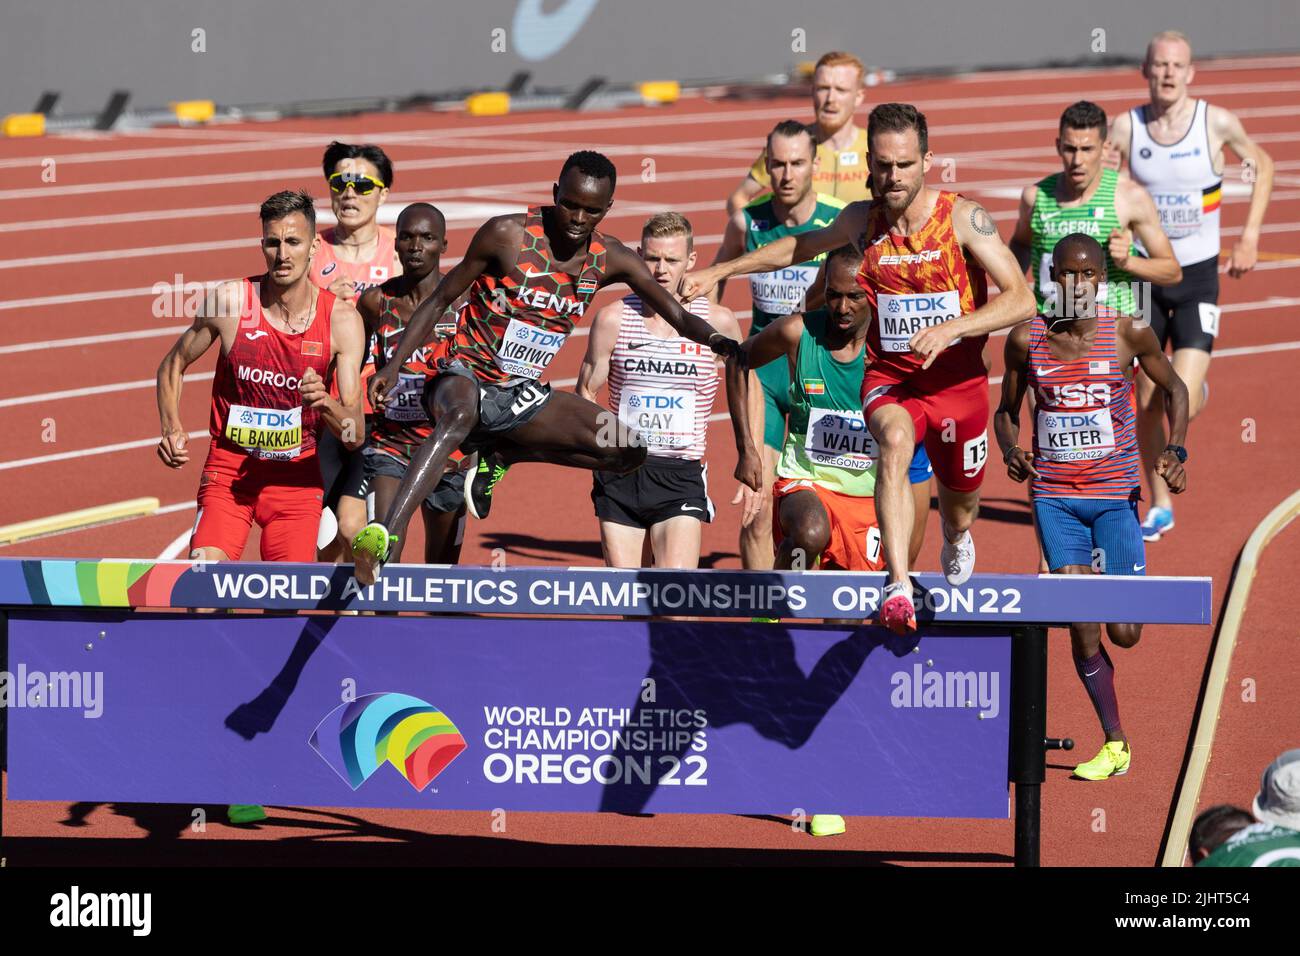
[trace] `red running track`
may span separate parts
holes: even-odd
[[[808,114],[802,99],[720,104],[690,98],[670,108],[573,115],[553,113],[476,120],[449,114],[405,114],[3,141],[0,166],[11,170],[0,193],[0,231],[6,247],[0,303],[0,433],[5,436],[0,524],[142,495],[159,497],[165,513],[0,548],[0,555],[157,557],[192,524],[196,467],[170,473],[157,460],[152,375],[184,318],[159,287],[258,272],[256,204],[274,189],[302,186],[323,197],[318,156],[331,138],[381,143],[396,162],[393,203],[429,199],[451,212],[450,256],[462,250],[479,221],[496,211],[544,201],[563,157],[578,147],[602,150],[614,158],[622,176],[606,230],[632,242],[648,213],[672,207],[693,219],[702,261],[711,259],[724,225],[723,203],[776,120]],[[239,860],[241,841],[271,839],[296,861],[351,853],[357,861],[528,860],[554,857],[621,862],[725,860],[1007,864],[1013,842],[1010,821],[853,820],[845,837],[815,842],[777,818],[512,814],[502,835],[485,814],[286,810],[257,830],[237,830],[216,822],[202,834],[191,832],[189,807],[91,807],[17,803],[5,808],[12,857],[159,861],[175,851],[190,859]],[[1241,280],[1223,279],[1224,318],[1212,373],[1213,399],[1191,431],[1190,491],[1179,501],[1177,530],[1149,551],[1150,574],[1211,575],[1221,604],[1235,555],[1257,522],[1295,486],[1292,471],[1300,428],[1275,384],[1293,379],[1300,339],[1293,322],[1300,299],[1300,58],[1200,65],[1193,92],[1236,111],[1279,164],[1257,270]],[[1117,654],[1121,710],[1136,754],[1132,773],[1098,785],[1069,779],[1070,761],[1054,753],[1044,791],[1043,860],[1048,865],[1149,865],[1156,860],[1191,728],[1211,636],[1209,628],[1151,628],[1137,650]],[[899,83],[871,95],[914,102],[929,116],[936,178],[950,168],[954,187],[983,201],[1009,236],[1020,187],[1059,168],[1051,146],[1060,109],[1085,96],[1113,113],[1140,101],[1145,86],[1133,70],[1003,73]],[[464,560],[486,564],[498,547],[515,563],[599,564],[599,545],[585,480],[536,464],[512,471],[488,521],[470,524]],[[1239,659],[1266,677],[1250,728],[1216,751],[1207,791],[1248,804],[1261,764],[1300,738],[1294,698],[1282,698],[1299,676],[1282,575],[1260,573]],[[1035,565],[1033,536],[1021,490],[994,469],[977,529],[981,571],[1031,572]],[[1049,734],[1074,736],[1085,759],[1101,743],[1094,717],[1074,674],[1063,632],[1052,639]],[[708,458],[719,515],[703,536],[704,566],[738,567],[729,427],[718,421]],[[182,410],[191,430],[205,430],[211,358],[191,370]],[[1243,186],[1224,190],[1225,243],[1238,235],[1247,210]],[[580,338],[555,361],[551,381],[572,385],[584,348]],[[1278,537],[1264,566],[1294,567],[1298,541],[1294,533]],[[937,567],[937,522],[932,513],[922,570]],[[739,311],[749,307],[742,286],[734,283],[725,300]],[[154,833],[145,854],[118,838]],[[1001,372],[1001,338],[989,350],[995,376]],[[71,835],[80,826],[74,848],[42,839]],[[1240,183],[1240,170],[1229,167],[1224,182]],[[1263,707],[1270,684],[1277,709]],[[785,851],[755,857],[751,848]]]

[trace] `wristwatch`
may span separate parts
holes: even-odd
[[[1180,463],[1185,463],[1189,457],[1186,448],[1180,445],[1168,444],[1164,451],[1173,453],[1178,459]]]

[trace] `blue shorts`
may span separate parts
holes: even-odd
[[[1111,575],[1144,575],[1146,566],[1145,550],[1138,517],[1136,496],[1129,500],[1045,497],[1036,496],[1033,502],[1039,538],[1050,569],[1054,573],[1069,565],[1094,566],[1099,573]]]
[[[923,442],[918,444],[909,468],[909,481],[913,484],[928,482],[933,473],[933,469]]]

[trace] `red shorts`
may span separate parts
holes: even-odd
[[[777,478],[774,486],[773,531],[775,543],[779,546],[784,537],[779,518],[781,497],[800,491],[810,491],[817,495],[829,518],[830,540],[820,557],[820,568],[853,571],[879,571],[885,568],[877,517],[873,498],[845,495],[825,489],[811,481],[804,479]]]
[[[204,466],[197,497],[198,515],[190,544],[191,551],[200,548],[218,548],[231,560],[240,560],[253,521],[262,529],[261,556],[264,561],[314,562],[323,495],[319,464],[315,456],[290,462],[263,461],[214,445]]]
[[[909,414],[914,424],[916,441],[924,443],[938,481],[953,492],[974,492],[981,486],[988,452],[989,387],[987,376],[975,377],[931,391],[914,388],[909,380],[901,380],[890,372],[867,370],[863,383],[864,414],[869,422],[875,410],[886,405],[899,405]]]

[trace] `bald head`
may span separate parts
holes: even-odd
[[[1053,265],[1059,271],[1064,266],[1071,264],[1091,264],[1099,273],[1105,270],[1105,254],[1100,244],[1093,238],[1083,233],[1072,233],[1059,240],[1053,251]]]
[[[404,225],[414,226],[417,217],[433,226],[432,232],[440,238],[445,237],[445,218],[439,209],[431,204],[423,202],[418,202],[406,206],[399,215],[396,225],[398,233],[403,230]]]

